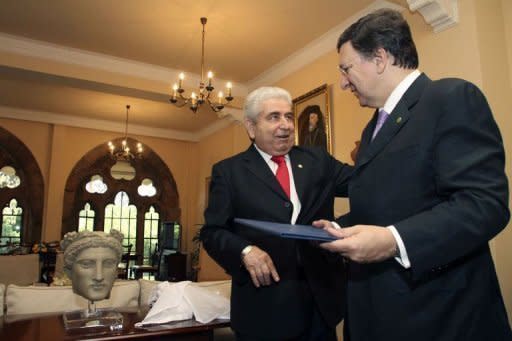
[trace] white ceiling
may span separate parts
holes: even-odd
[[[214,85],[221,89],[227,80],[234,81],[234,108],[225,108],[226,113],[240,116],[240,108],[247,91],[259,85],[273,83],[292,70],[334,49],[337,37],[346,26],[365,11],[378,7],[395,5],[385,1],[363,0],[197,0],[193,1],[173,0],[51,0],[2,0],[0,8],[0,117],[12,117],[111,130],[117,130],[123,127],[126,103],[131,105],[130,118],[131,132],[193,140],[199,135],[226,124],[226,119],[221,120],[211,111],[202,109],[195,116],[186,108],[177,109],[168,102],[170,88],[177,78],[178,72],[184,70],[188,76],[184,84],[188,91],[198,83],[200,69],[201,31],[200,16],[208,17],[206,28],[205,67],[215,73]],[[392,0],[399,5],[406,1]]]

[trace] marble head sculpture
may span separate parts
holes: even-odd
[[[110,297],[110,293],[114,282],[117,277],[117,268],[122,256],[123,250],[122,246],[123,234],[116,230],[111,230],[110,233],[95,231],[70,232],[65,235],[61,243],[61,247],[64,252],[64,271],[72,281],[73,292],[91,301],[99,301]]]

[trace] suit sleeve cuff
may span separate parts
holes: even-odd
[[[399,253],[399,255],[395,257],[395,260],[406,269],[409,269],[411,266],[404,243],[395,227],[396,226],[391,225],[387,227],[392,233],[397,245]]]

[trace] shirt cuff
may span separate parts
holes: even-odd
[[[335,229],[341,229],[341,228],[337,222],[333,221],[331,221],[331,223]]]
[[[397,245],[399,252],[399,256],[395,257],[395,260],[406,269],[409,269],[411,266],[404,243],[395,227],[396,226],[391,225],[387,227],[392,233]]]

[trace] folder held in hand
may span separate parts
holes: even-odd
[[[308,225],[299,225],[287,224],[255,220],[249,219],[235,218],[234,222],[271,234],[284,238],[301,239],[321,241],[327,242],[337,240],[337,238],[330,235],[325,230]]]

